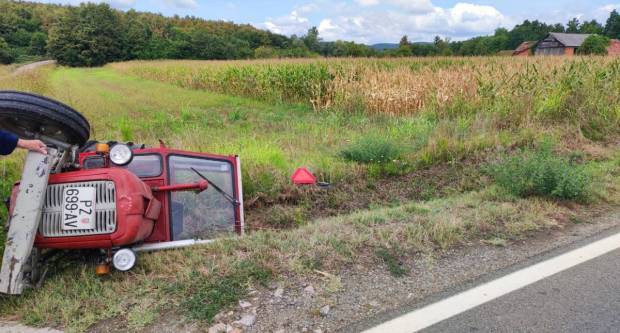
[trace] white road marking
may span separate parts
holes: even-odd
[[[514,291],[580,264],[620,248],[620,233],[613,235],[585,246],[512,273],[424,307],[413,311],[379,325],[364,332],[371,333],[387,332],[392,333],[409,333],[416,332],[471,309]]]

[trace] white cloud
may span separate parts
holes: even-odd
[[[390,5],[396,8],[404,10],[411,13],[427,13],[433,11],[434,7],[431,0],[355,0],[360,5],[366,7],[371,6],[375,6],[381,4]]]
[[[617,4],[610,4],[600,7],[599,10],[604,12],[609,13],[613,11],[614,10],[619,10],[620,8],[620,3],[615,3]]]
[[[306,16],[312,13],[317,12],[322,9],[317,3],[308,3],[295,8],[290,14],[274,18],[268,18],[266,21],[259,25],[259,27],[267,29],[275,33],[290,35],[294,34],[298,35],[302,35],[306,33],[308,29],[314,26]]]
[[[378,0],[356,0],[356,2],[362,6],[372,6],[377,5],[381,2]]]
[[[312,25],[307,17],[302,16],[303,12],[300,13],[299,10],[293,10],[289,15],[283,16],[273,19],[269,19],[262,24],[262,26],[275,33],[287,35],[298,34],[304,34]]]
[[[451,30],[460,30],[470,32],[483,32],[490,31],[500,26],[504,22],[505,18],[498,10],[493,7],[489,6],[464,3],[457,3],[454,7],[449,10],[449,22]]]
[[[395,6],[405,10],[410,13],[419,14],[424,14],[432,12],[435,8],[430,0],[390,0],[386,2]]]
[[[592,16],[604,24],[609,17],[610,13],[614,10],[620,11],[620,3],[615,3],[617,4],[611,4],[605,5],[600,7],[595,10]]]
[[[458,39],[467,38],[476,35],[493,33],[496,28],[507,24],[507,18],[494,7],[467,3],[458,3],[450,8],[443,8],[435,6],[422,10],[421,6],[414,7],[420,11],[404,11],[386,10],[358,12],[351,15],[342,15],[323,19],[318,27],[320,35],[327,40],[343,39],[366,43],[389,41],[398,41],[402,35],[409,35],[410,40],[421,41],[431,41],[435,35],[448,36]]]
[[[190,9],[199,7],[198,6],[198,4],[196,0],[164,0],[164,2],[168,5],[172,7],[179,8],[188,8]]]

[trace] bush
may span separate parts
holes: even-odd
[[[1,36],[0,38],[0,64],[9,64],[13,62],[14,61],[14,57],[8,44]]]
[[[401,156],[402,152],[401,148],[388,139],[379,137],[364,137],[341,151],[340,155],[346,160],[369,164],[374,163],[381,164],[391,162],[398,159]]]
[[[272,58],[276,58],[278,54],[276,50],[274,48],[267,46],[260,46],[254,50],[254,57],[256,58],[263,59]]]
[[[526,151],[519,155],[508,157],[491,168],[496,183],[514,195],[521,197],[538,196],[569,200],[585,199],[589,192],[589,185],[591,181],[591,177],[584,167],[572,163],[565,159],[553,155],[550,149],[541,149],[534,152]]]
[[[608,48],[610,44],[610,38],[603,36],[594,34],[585,39],[585,40],[579,49],[579,53],[588,55],[592,54],[597,55],[608,55]]]

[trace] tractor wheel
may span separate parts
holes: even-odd
[[[90,135],[90,126],[87,120],[78,112],[72,108],[60,102],[41,96],[33,94],[13,91],[0,91],[0,129],[8,131],[17,135],[21,138],[28,139],[34,138],[36,134],[42,135],[73,145],[82,145],[87,142]]]

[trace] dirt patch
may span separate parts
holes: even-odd
[[[271,229],[283,229],[290,228],[314,219],[346,214],[379,206],[399,205],[405,202],[430,199],[481,188],[489,183],[489,179],[481,172],[480,168],[483,162],[471,159],[466,161],[450,164],[444,164],[416,171],[402,175],[376,179],[369,178],[355,179],[345,182],[337,183],[324,188],[316,186],[289,186],[274,199],[260,197],[246,203],[246,220],[250,230]]]

